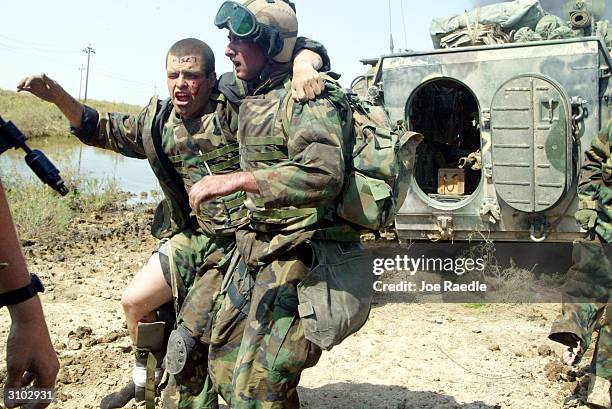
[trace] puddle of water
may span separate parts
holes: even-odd
[[[41,149],[60,171],[60,175],[70,172],[86,177],[94,177],[100,179],[115,179],[120,190],[136,195],[130,202],[152,201],[151,191],[161,192],[158,182],[147,160],[128,158],[114,152],[88,146],[82,143],[75,138],[55,137],[48,137],[28,141],[28,145],[33,149]],[[30,176],[34,174],[24,161],[25,153],[21,150],[11,149],[0,155],[0,168],[4,174],[15,170],[19,175]],[[147,197],[141,197],[141,192],[147,192]]]

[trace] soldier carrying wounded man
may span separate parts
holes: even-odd
[[[169,49],[166,59],[167,81],[170,98],[161,102],[154,96],[140,114],[102,113],[80,103],[72,97],[56,82],[44,75],[26,77],[18,86],[18,91],[29,91],[40,98],[55,104],[69,120],[72,132],[85,144],[112,150],[126,156],[148,160],[159,181],[165,197],[156,210],[151,233],[160,240],[160,245],[125,290],[122,300],[130,336],[135,348],[136,361],[133,371],[133,380],[120,391],[104,398],[101,408],[123,407],[133,396],[138,401],[145,399],[145,390],[150,403],[155,396],[155,389],[162,375],[162,361],[169,330],[189,290],[193,285],[201,316],[206,317],[220,288],[223,277],[236,246],[234,233],[237,227],[245,224],[247,212],[243,205],[244,193],[239,190],[215,196],[194,211],[189,207],[188,194],[196,182],[206,176],[230,175],[239,169],[239,152],[236,134],[238,123],[237,110],[246,86],[229,72],[220,81],[227,95],[218,90],[213,51],[203,41],[191,38],[178,41]],[[189,364],[193,370],[189,376],[170,378],[169,399],[182,408],[218,408],[217,400],[207,376],[207,346],[194,341]],[[292,67],[296,79],[292,91],[297,99],[312,98],[321,91],[322,83],[313,67],[326,69],[329,62],[325,50],[320,44],[301,38],[298,42],[299,46],[286,55],[287,62],[294,60]],[[156,375],[147,377],[147,369]]]
[[[216,197],[245,192],[248,223],[236,228],[238,258],[215,302],[210,335],[209,370],[214,389],[235,409],[283,408],[299,409],[297,387],[303,370],[316,364],[323,348],[329,349],[363,324],[370,308],[369,299],[351,312],[351,304],[330,302],[323,292],[304,300],[309,290],[324,291],[320,284],[333,277],[344,277],[334,283],[341,285],[360,285],[372,292],[371,271],[364,273],[359,231],[337,216],[337,202],[341,194],[352,147],[343,123],[346,113],[332,96],[337,90],[335,83],[326,80],[326,90],[314,100],[306,103],[292,103],[289,98],[293,83],[290,60],[294,50],[299,25],[294,10],[285,2],[278,0],[247,0],[239,2],[227,1],[222,4],[215,19],[216,27],[229,29],[229,42],[225,53],[234,65],[236,76],[246,82],[248,93],[239,106],[237,137],[240,147],[240,172],[203,177],[190,191],[189,198],[192,209],[198,209]],[[329,321],[325,329],[317,327],[318,314],[335,309],[333,312],[363,318],[338,331],[329,330],[341,326]]]

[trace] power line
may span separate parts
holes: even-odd
[[[97,67],[96,72],[104,72],[103,76],[120,81],[149,88],[150,90],[151,84],[155,81],[142,81],[125,77],[124,75],[116,74],[98,66]]]
[[[0,38],[20,44],[25,45],[31,48],[38,48],[42,50],[47,50],[47,51],[51,49],[55,52],[62,52],[59,50],[64,50],[67,54],[68,52],[77,53],[79,48],[76,46],[61,46],[56,44],[44,43],[33,42],[15,38],[0,34]]]
[[[31,44],[43,44],[41,43],[32,43],[15,39],[0,34],[0,47],[4,47],[15,51],[20,54],[40,59],[42,57],[47,60],[73,68],[78,68],[81,64],[77,61],[64,58],[60,59],[53,58],[58,54],[58,52],[45,48],[37,48]],[[118,74],[110,70],[104,68],[103,62],[97,60],[97,65],[96,72],[99,73],[101,71],[107,74],[102,76],[127,83],[138,85],[150,89],[151,85],[154,81],[143,81],[139,78],[139,79],[127,77],[123,74]],[[28,45],[27,47],[19,44],[9,44],[1,39],[6,39],[15,42],[20,42]],[[73,50],[68,53],[78,53],[71,47],[55,47],[59,49],[68,49]],[[81,52],[85,52],[85,50],[81,50]]]
[[[44,58],[55,63],[60,64],[66,66],[73,67],[73,68],[78,66],[78,62],[73,62],[72,64],[68,63],[66,59],[62,60],[56,59],[47,55],[45,55],[41,52],[36,50],[30,49],[31,52],[24,51],[21,47],[17,47],[9,45],[5,43],[0,42],[0,46],[11,50],[16,53],[30,57],[33,57],[39,59]]]
[[[47,50],[38,50],[31,47],[24,47],[7,44],[0,40],[0,48],[4,48],[8,50],[13,54],[17,54],[41,60],[43,59],[52,63],[68,67],[72,69],[79,69],[83,65],[75,60],[64,58],[60,59],[52,57],[57,53]],[[123,74],[116,74],[97,65],[96,74],[101,77],[107,78],[124,83],[126,87],[141,90],[150,90],[155,81],[143,81],[128,77]],[[81,93],[82,85],[78,88],[80,89],[79,94]]]

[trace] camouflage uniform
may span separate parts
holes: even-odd
[[[339,114],[325,94],[314,101],[293,105],[288,128],[283,128],[284,102],[290,89],[290,76],[286,70],[280,69],[251,91],[240,106],[238,136],[240,144],[241,169],[253,173],[260,191],[259,195],[247,194],[246,205],[249,211],[249,226],[238,228],[237,243],[242,261],[233,275],[233,286],[244,299],[250,299],[250,307],[239,303],[229,290],[218,301],[209,356],[209,370],[215,386],[232,408],[300,408],[296,390],[302,370],[315,364],[321,353],[320,348],[306,340],[298,313],[297,287],[317,261],[309,242],[341,238],[358,242],[358,234],[338,221],[335,211],[337,197],[343,185],[345,147]]]
[[[607,380],[612,380],[612,363],[609,356],[612,351],[612,318],[607,310],[612,289],[612,217],[612,119],[593,141],[592,145],[586,153],[586,160],[583,166],[579,187],[580,209],[591,209],[597,211],[597,219],[594,226],[597,240],[592,242],[586,241],[575,243],[573,257],[575,263],[568,273],[562,308],[562,314],[553,324],[549,338],[575,348],[577,341],[581,341],[581,350],[585,351],[591,344],[593,331],[599,328],[599,335],[594,354],[593,369],[596,375]]]
[[[175,309],[180,312],[177,322],[187,329],[193,337],[206,344],[210,338],[211,323],[210,312],[221,286],[221,281],[235,248],[234,228],[243,222],[246,212],[242,205],[244,194],[240,192],[205,204],[195,219],[189,207],[187,193],[193,184],[208,174],[203,161],[207,162],[213,174],[224,174],[239,170],[238,146],[235,136],[237,124],[237,108],[248,91],[245,83],[236,79],[233,73],[226,73],[220,77],[219,88],[223,93],[213,90],[205,116],[196,120],[180,120],[173,112],[168,115],[170,100],[160,101],[153,97],[147,108],[137,116],[110,114],[104,117],[91,108],[86,107],[81,128],[72,130],[85,144],[113,150],[126,156],[148,160],[159,181],[165,197],[156,210],[151,232],[154,236],[168,241],[160,246],[160,258],[167,281],[177,278],[173,291],[175,298]],[[207,373],[207,346],[197,343],[189,360],[194,372],[189,378],[171,379],[164,393],[164,408],[217,408],[217,396],[210,393],[211,385]],[[293,56],[305,49],[316,52],[323,60],[322,70],[329,70],[330,62],[326,49],[322,44],[304,37],[298,37]]]
[[[214,297],[220,288],[225,269],[235,247],[235,228],[245,222],[246,210],[243,205],[244,193],[240,192],[210,201],[204,204],[196,216],[190,213],[187,194],[190,188],[210,171],[215,174],[224,174],[239,170],[238,145],[235,135],[237,118],[223,95],[214,89],[202,117],[195,119],[181,118],[177,116],[168,101],[160,102],[154,97],[147,107],[137,116],[112,113],[103,115],[86,106],[82,128],[73,132],[86,144],[113,150],[126,156],[148,159],[165,194],[165,199],[158,207],[152,229],[154,236],[164,239],[159,250],[163,273],[173,290],[177,312],[191,286],[198,288],[200,312],[205,315],[211,310]],[[192,356],[196,369],[192,379],[181,380],[181,385],[172,389],[176,398],[181,397],[179,407],[217,408],[216,397],[206,392],[206,348],[198,348]],[[189,329],[189,322],[184,325]]]

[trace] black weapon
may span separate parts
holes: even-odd
[[[44,154],[41,150],[32,150],[26,143],[26,137],[11,121],[5,122],[0,115],[0,155],[10,148],[23,149],[26,153],[25,160],[28,165],[39,178],[43,182],[51,187],[63,196],[69,192],[60,176],[60,172]]]

